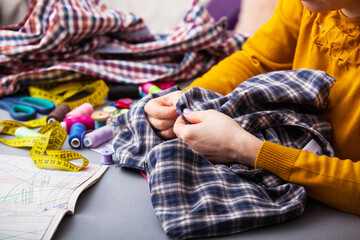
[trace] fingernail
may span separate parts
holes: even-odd
[[[189,113],[193,112],[193,110],[189,108],[185,108],[183,111],[184,114],[191,114]]]
[[[180,114],[178,110],[176,110],[175,114],[176,116],[180,116]]]

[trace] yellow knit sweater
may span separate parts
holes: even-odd
[[[307,151],[288,148],[265,141],[258,154],[255,167],[267,169],[287,181],[302,184],[310,197],[342,210],[360,215],[360,160],[360,116],[360,60],[359,42],[360,38],[360,18],[350,19],[343,15],[340,10],[322,13],[313,13],[303,7],[300,0],[280,0],[273,16],[258,32],[245,43],[242,50],[223,60],[200,78],[195,80],[189,87],[198,86],[225,94],[229,93],[240,83],[253,76],[270,71],[305,68],[322,70],[326,72],[337,80],[330,92],[328,103],[324,116],[331,124],[333,128],[332,142],[337,158],[331,158],[314,154]]]

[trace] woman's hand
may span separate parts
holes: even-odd
[[[181,91],[176,91],[168,94],[151,100],[145,105],[144,109],[150,124],[159,136],[165,139],[169,139],[177,137],[173,131],[173,126],[175,122],[179,115],[176,112],[176,104],[183,92]]]
[[[193,149],[208,159],[211,163],[223,163],[238,162],[250,166],[254,166],[257,154],[262,144],[262,141],[240,127],[233,119],[226,115],[215,110],[200,111],[194,112],[189,111],[189,109],[185,109],[184,113],[187,120],[192,123],[187,125],[180,116],[176,121],[174,127],[174,132],[177,137],[181,138]]]

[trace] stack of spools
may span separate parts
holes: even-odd
[[[110,111],[107,107],[105,111],[94,111],[93,106],[89,103],[85,103],[71,111],[67,104],[61,104],[51,113],[47,116],[47,122],[55,121],[59,121],[61,125],[69,135],[68,138],[68,142],[71,147],[75,149],[79,149],[85,146],[85,147],[94,148],[108,141],[113,138],[113,132],[112,127],[106,125],[107,122],[112,112],[116,110],[116,107]],[[113,164],[111,150],[103,150],[101,162],[103,164]],[[22,135],[22,132],[18,133]]]
[[[69,145],[73,148],[78,149],[83,147],[83,141],[84,135],[87,130],[93,130],[95,127],[95,122],[91,115],[94,111],[93,106],[89,103],[84,103],[66,114],[65,117],[61,123],[61,125],[66,131],[69,135],[68,139]]]
[[[74,109],[70,110],[69,106],[65,104],[61,104],[51,113],[47,116],[47,122],[55,121],[59,121],[61,125],[69,135],[68,140],[69,145],[73,148],[78,149],[85,147],[91,148],[95,148],[111,140],[116,132],[117,128],[116,120],[119,115],[125,113],[129,110],[132,103],[132,99],[136,99],[161,90],[171,87],[175,82],[165,82],[157,85],[150,83],[138,84],[116,84],[111,85],[108,95],[108,100],[113,101],[109,106],[105,107],[100,111],[94,111],[93,106],[89,103],[85,103]],[[112,164],[112,150],[105,149],[101,152],[103,157],[101,161],[104,164]],[[21,136],[24,134],[36,134],[20,128],[17,134]]]

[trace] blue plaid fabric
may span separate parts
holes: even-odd
[[[163,140],[156,135],[147,121],[143,106],[151,99],[169,93],[177,88],[173,88],[165,91],[151,94],[141,100],[128,113],[121,115],[117,119],[120,131],[113,142],[121,167],[129,167],[145,171],[148,178],[152,203],[156,214],[164,230],[171,238],[178,239],[225,235],[286,221],[302,214],[306,203],[306,192],[302,186],[284,181],[278,177],[262,169],[253,169],[240,164],[213,164],[190,148],[181,139]],[[263,74],[252,78],[239,85],[235,90],[226,96],[201,88],[193,88],[185,92],[176,104],[180,113],[185,108],[190,108],[196,111],[211,109],[215,109],[232,117],[239,125],[259,138],[286,146],[301,149],[312,139],[316,140],[321,147],[324,154],[334,157],[334,152],[330,145],[331,127],[321,116],[321,112],[324,110],[329,91],[335,80],[322,71],[300,69],[292,71],[282,71]]]

